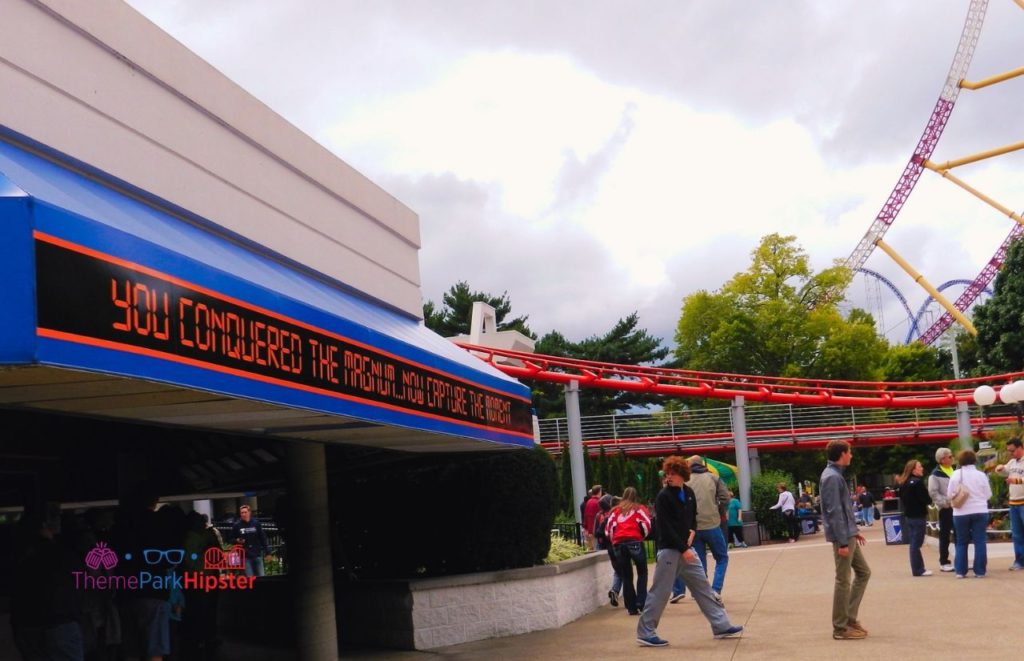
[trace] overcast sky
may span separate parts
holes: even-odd
[[[749,264],[749,253],[765,233],[795,234],[818,270],[848,256],[869,227],[909,159],[945,81],[966,18],[967,0],[784,2],[725,1],[374,0],[129,0],[131,5],[293,123],[411,207],[421,217],[423,297],[436,301],[458,279],[495,294],[508,290],[515,314],[527,314],[539,335],[555,328],[574,340],[606,331],[619,318],[638,310],[643,327],[671,342],[683,297],[700,289],[714,290]],[[1012,221],[927,171],[885,239],[935,285],[954,278],[973,279],[1007,234]],[[933,160],[944,161],[1024,139],[1024,78],[981,91],[962,93]],[[968,78],[973,80],[1019,67],[1024,13],[1012,0],[992,0]],[[956,174],[1015,210],[1024,209],[1024,152],[958,169]],[[894,279],[916,310],[926,295],[878,250],[865,265]],[[883,289],[882,319],[891,339],[901,339],[909,325],[893,296]],[[860,277],[849,292],[850,302],[880,315]]]

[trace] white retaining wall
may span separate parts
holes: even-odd
[[[562,626],[594,610],[603,603],[610,580],[610,567],[606,553],[601,551],[553,565],[516,570],[411,582],[414,648],[422,650],[490,638],[519,634]]]

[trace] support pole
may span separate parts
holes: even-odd
[[[571,380],[565,387],[566,414],[569,440],[569,449],[575,516],[578,524],[582,527],[582,516],[579,507],[586,495],[586,477],[584,473],[584,464],[580,410],[579,405],[579,383],[575,380]]]
[[[751,479],[760,475],[761,473],[761,466],[759,456],[759,452],[756,448],[749,450]]]
[[[336,661],[338,657],[338,643],[329,528],[327,476],[324,445],[294,442],[287,445],[287,482],[289,498],[290,520],[288,532],[289,570],[288,578],[291,584],[297,657],[302,661]]]
[[[957,403],[956,411],[959,445],[961,450],[968,449],[973,449],[969,408],[967,402],[962,401]]]
[[[745,422],[744,396],[735,396],[731,408],[732,424],[738,471],[738,480],[742,509],[748,511],[752,509],[750,460],[748,450],[748,443]]]

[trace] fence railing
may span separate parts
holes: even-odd
[[[778,404],[747,406],[745,419],[747,432],[768,431],[794,434],[802,429],[825,427],[849,427],[855,430],[860,426],[889,423],[911,423],[955,418],[955,411],[942,409],[925,410],[915,409],[859,409],[844,407],[814,407]],[[729,407],[706,408],[631,414],[618,414],[582,417],[581,424],[583,440],[629,440],[653,437],[670,438],[733,433]],[[568,426],[566,418],[539,419],[540,442],[545,443],[561,443],[568,441]]]

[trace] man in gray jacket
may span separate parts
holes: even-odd
[[[940,571],[945,572],[952,572],[954,568],[949,555],[949,549],[953,524],[953,516],[952,507],[947,494],[949,480],[953,472],[953,452],[948,448],[940,448],[935,452],[936,467],[928,477],[928,492],[933,504],[938,508]]]
[[[688,458],[691,474],[688,484],[695,493],[697,509],[697,532],[692,546],[705,569],[705,573],[709,575],[708,568],[707,551],[709,547],[715,562],[715,569],[711,584],[714,596],[720,602],[729,560],[728,555],[728,546],[721,526],[723,515],[729,503],[728,490],[718,476],[708,470],[702,457],[695,455]]]
[[[867,632],[858,620],[859,608],[871,573],[861,548],[867,541],[858,531],[847,484],[842,471],[849,465],[852,458],[852,450],[850,444],[844,441],[831,441],[826,448],[828,463],[821,476],[819,487],[825,536],[826,540],[832,542],[836,570],[832,616],[833,624],[833,638],[839,640],[865,639]],[[851,568],[855,577],[851,586]]]

